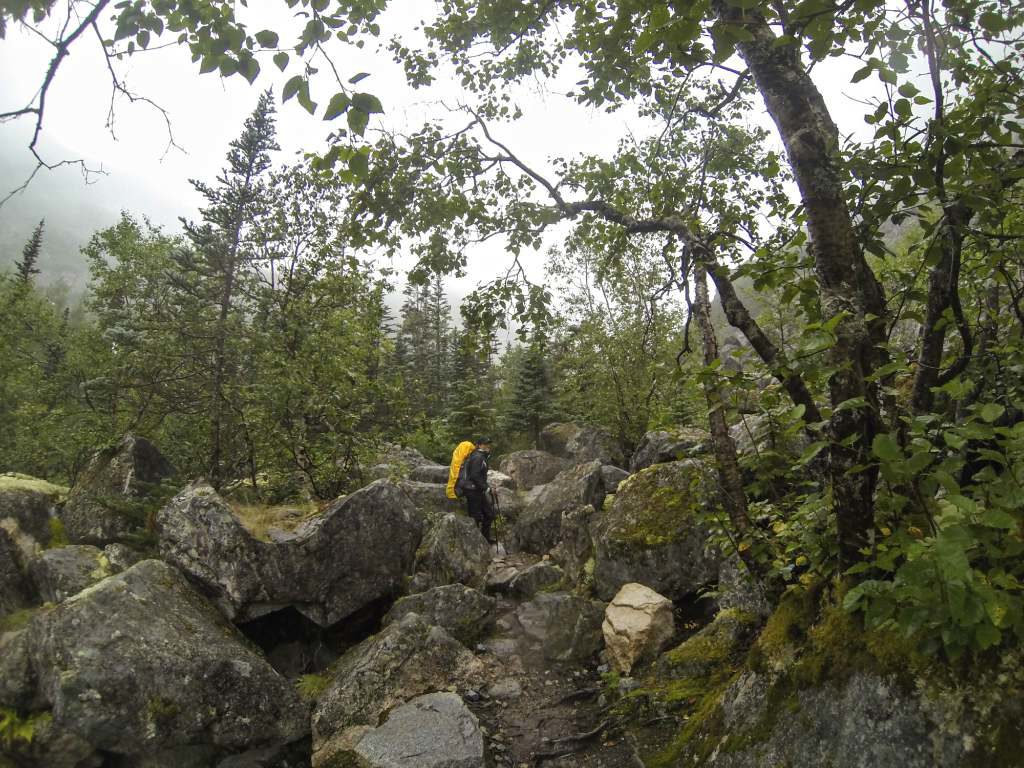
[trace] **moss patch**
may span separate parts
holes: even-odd
[[[611,511],[613,519],[610,535],[619,541],[650,546],[670,543],[693,525],[698,512],[711,498],[707,486],[706,469],[694,460],[654,465],[627,478],[618,488]]]
[[[50,536],[47,544],[47,548],[57,548],[67,546],[70,542],[63,523],[59,518],[54,517],[49,519],[49,528]]]
[[[313,701],[317,700],[323,692],[329,686],[331,679],[325,675],[307,674],[299,677],[295,682],[295,686],[298,693],[303,699]]]
[[[53,720],[49,711],[27,715],[23,715],[17,711],[9,708],[0,708],[0,744],[6,748],[11,748],[21,744],[31,744],[39,728]]]
[[[45,494],[50,497],[56,502],[61,502],[65,500],[69,491],[68,487],[54,484],[44,480],[27,475],[15,473],[0,474],[0,491],[31,491]]]

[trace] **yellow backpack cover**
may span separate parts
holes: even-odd
[[[447,497],[450,499],[456,499],[455,486],[461,466],[464,461],[475,448],[475,444],[469,441],[463,441],[457,446],[452,455],[450,467],[449,478],[446,490]]]

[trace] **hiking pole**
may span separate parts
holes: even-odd
[[[500,505],[496,491],[494,488],[490,488],[489,492],[494,512],[494,522],[496,523],[497,519],[500,515]],[[500,541],[498,532],[499,526],[494,524],[494,537],[495,541],[496,555],[500,554]]]

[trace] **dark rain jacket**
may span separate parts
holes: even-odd
[[[467,492],[474,493],[485,493],[488,488],[487,476],[488,474],[488,454],[476,449],[469,456],[466,460],[466,478],[468,482]]]

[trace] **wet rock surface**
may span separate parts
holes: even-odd
[[[569,468],[569,460],[541,450],[523,450],[504,455],[497,466],[500,471],[511,478],[517,489],[526,490],[549,483],[563,471]]]
[[[624,584],[634,582],[644,584],[674,601],[685,598],[718,579],[718,561],[707,549],[707,536],[698,518],[699,509],[715,503],[715,483],[710,471],[702,462],[688,460],[655,465],[633,475],[620,486],[612,501],[590,517],[590,532],[594,548],[594,579],[596,595],[602,599],[611,599]]]
[[[634,453],[630,461],[629,470],[634,473],[653,465],[691,458],[706,451],[710,443],[710,434],[704,430],[690,427],[682,427],[666,430],[658,430],[647,432]]]
[[[189,753],[201,752],[211,758],[260,747],[279,746],[301,739],[308,731],[307,710],[288,681],[278,675],[229,623],[193,590],[176,570],[159,561],[147,560],[78,594],[58,606],[37,612],[24,631],[27,640],[28,690],[5,691],[0,706],[17,706],[29,699],[35,708],[48,711],[52,731],[38,734],[24,749],[41,765],[72,765],[96,752],[133,759],[160,757],[167,764],[176,759],[186,765]]]
[[[429,591],[400,598],[383,619],[384,626],[400,621],[406,614],[415,613],[430,624],[443,628],[463,644],[470,646],[490,629],[496,617],[497,603],[495,599],[462,584],[453,584],[434,588]]]
[[[414,568],[415,573],[409,588],[411,592],[422,592],[434,587],[457,583],[473,587],[482,587],[493,552],[492,548],[483,537],[475,522],[464,514],[448,514],[443,517],[427,534],[416,553]]]
[[[587,462],[597,460],[601,463],[621,466],[625,464],[621,449],[607,432],[597,427],[572,423],[554,423],[545,427],[540,434],[540,448],[547,452],[575,463]]]
[[[457,694],[444,692],[420,696],[392,710],[384,724],[363,734],[353,751],[371,768],[485,768],[485,741],[477,719]]]
[[[605,492],[601,463],[597,460],[578,465],[561,473],[551,482],[543,486],[538,495],[527,504],[509,534],[509,547],[511,551],[524,551],[542,555],[557,545],[560,537],[562,516],[563,512],[586,505],[599,509],[604,502]]]
[[[423,518],[398,485],[382,480],[341,499],[304,526],[296,538],[280,543],[258,541],[242,526],[229,507],[207,484],[188,487],[157,514],[160,554],[194,580],[230,619],[244,622],[290,605],[321,626],[330,626],[380,599],[397,596],[404,590],[424,528]]]
[[[100,549],[89,545],[70,545],[44,551],[30,563],[29,570],[38,593],[44,602],[59,603],[107,577],[113,574],[109,561]]]

